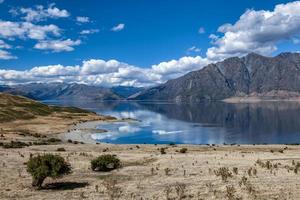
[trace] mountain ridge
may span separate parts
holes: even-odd
[[[135,100],[158,100],[182,102],[192,102],[206,100],[222,100],[234,97],[245,97],[249,96],[277,98],[279,99],[300,98],[300,53],[282,53],[274,57],[266,57],[255,53],[251,53],[246,56],[240,58],[236,57],[229,58],[217,63],[210,64],[199,70],[190,72],[185,75],[175,79],[170,80],[163,84],[153,87],[142,92],[132,99]],[[273,93],[273,95],[266,95]]]

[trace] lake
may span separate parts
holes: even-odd
[[[271,102],[230,104],[221,102],[206,102],[195,104],[178,104],[163,102],[118,102],[114,101],[100,102],[49,101],[44,102],[53,105],[76,106],[82,108],[91,110],[102,114],[114,116],[120,118],[132,118],[140,120],[139,122],[126,122],[106,123],[99,125],[99,129],[108,129],[107,133],[92,134],[93,139],[102,142],[121,144],[167,144],[171,143],[182,144],[253,144],[289,144],[300,143],[300,103],[294,102]]]

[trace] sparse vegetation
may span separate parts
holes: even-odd
[[[3,143],[2,147],[7,149],[11,148],[21,148],[25,147],[30,146],[29,144],[19,141],[12,141],[9,143]]]
[[[186,153],[188,149],[186,148],[181,148],[179,152],[182,153]]]
[[[117,186],[117,180],[114,178],[108,178],[104,180],[103,184],[107,192],[109,199],[112,200],[119,199],[121,196],[123,192],[121,188]]]
[[[58,155],[46,154],[44,155],[39,155],[35,157],[31,157],[27,164],[27,172],[31,174],[33,179],[32,182],[32,186],[34,187],[41,188],[42,185],[44,181],[47,177],[56,178],[58,178],[62,176],[71,172],[71,168],[69,164],[65,162],[64,158]]]
[[[219,168],[220,169],[214,171],[215,175],[217,176],[221,176],[222,180],[226,182],[228,178],[232,177],[232,173],[230,171],[227,167],[223,167]]]
[[[61,152],[65,152],[66,151],[65,148],[61,147],[56,149],[58,150],[57,151]]]
[[[114,155],[113,155],[107,154],[109,155],[102,155],[91,161],[91,167],[93,171],[102,171],[106,172],[111,171],[120,167],[121,167],[121,163],[119,159]]]
[[[235,197],[236,189],[235,190],[234,186],[230,185],[228,186],[226,186],[226,196],[228,199],[229,200],[235,200],[238,198]]]
[[[160,148],[160,153],[162,154],[166,154],[166,153],[165,149],[167,148]]]

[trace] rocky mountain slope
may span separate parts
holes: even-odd
[[[145,90],[132,99],[137,100],[161,100],[181,102],[192,102],[204,100],[221,100],[234,97],[251,97],[268,98],[272,99],[277,98],[281,99],[300,98],[300,53],[282,53],[275,57],[267,57],[252,53],[242,58],[234,57],[220,62],[209,65],[200,70],[191,72],[179,78],[167,81],[167,83]]]

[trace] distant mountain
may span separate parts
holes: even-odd
[[[123,98],[116,94],[110,89],[101,87],[84,85],[85,84],[75,84],[55,83],[51,83],[47,84],[43,83],[33,83],[29,84],[10,86],[0,86],[0,92],[11,93],[9,94],[20,95],[33,99],[40,100],[100,100],[119,100]]]
[[[117,87],[112,87],[111,90],[116,94],[120,96],[120,97],[127,98],[140,92],[144,90],[144,88],[140,87],[124,86],[115,86]]]
[[[300,99],[300,53],[282,53],[275,57],[266,57],[252,53],[242,58],[235,57],[224,60],[224,61],[209,65],[200,70],[191,72],[179,78],[168,81],[164,84],[145,90],[132,99],[139,100],[160,100],[182,102],[192,102],[204,100],[220,100],[237,97],[248,98],[273,99],[286,99],[295,98]]]

